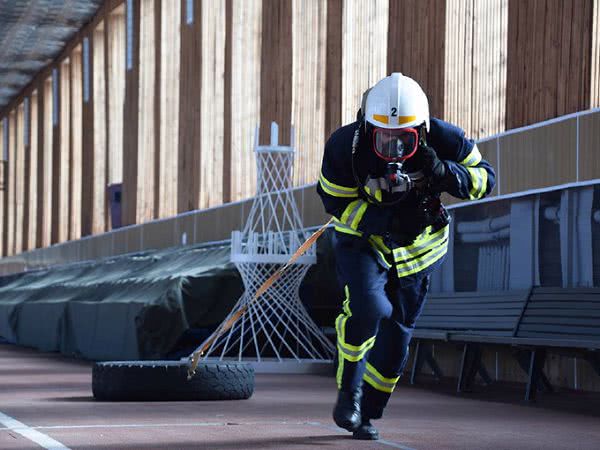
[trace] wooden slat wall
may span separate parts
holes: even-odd
[[[510,0],[508,7],[508,51],[507,55],[506,126],[512,128],[537,122],[550,118],[585,109],[590,108],[590,87],[592,12],[593,0]]]
[[[250,2],[243,0],[233,0],[231,12],[231,98],[224,100],[230,103],[230,117],[226,117],[226,121],[231,127],[230,142],[231,149],[230,170],[231,201],[236,201],[253,196],[256,191],[256,162],[253,150],[257,125],[260,121],[261,89],[261,72],[263,66],[261,60],[261,34],[263,15],[263,5],[261,1]]]
[[[202,56],[200,113],[202,119],[200,125],[201,154],[200,171],[200,208],[222,204],[223,186],[222,176],[223,172],[224,112],[224,81],[226,18],[224,5],[216,2],[202,2],[201,7]]]
[[[156,4],[155,0],[142,0],[140,7],[140,44],[138,110],[138,146],[136,162],[137,166],[137,180],[136,185],[137,199],[135,223],[141,223],[154,218],[155,198],[154,194],[155,182],[155,158],[156,142],[155,138],[156,114],[155,104],[156,72],[156,44],[155,10]]]
[[[295,184],[310,183],[316,179],[325,140],[337,126],[354,120],[363,90],[387,74],[398,70],[418,80],[429,95],[432,113],[463,126],[470,137],[482,137],[512,127],[599,104],[600,100],[599,0],[418,0],[392,1],[324,0],[318,1],[282,0],[193,2],[193,22],[186,23],[187,1],[145,0],[131,2],[132,11],[126,11],[126,1],[110,0],[76,38],[91,37],[90,100],[81,106],[75,99],[83,81],[75,78],[82,73],[79,50],[72,46],[42,74],[47,77],[54,68],[62,69],[61,98],[53,99],[39,93],[37,144],[39,177],[24,190],[23,228],[28,228],[20,244],[29,247],[31,220],[36,222],[36,245],[42,245],[43,221],[54,214],[51,239],[55,242],[109,229],[105,184],[123,181],[123,223],[130,224],[252,196],[255,189],[255,163],[252,148],[255,124],[261,122],[261,143],[267,143],[270,121],[280,122],[280,141],[287,144],[291,122],[296,126],[298,157],[295,167]],[[133,20],[131,69],[125,70],[127,13]],[[584,165],[588,150],[581,148],[580,177],[595,177],[594,162]],[[60,112],[59,128],[48,127],[54,100]],[[530,185],[547,184],[553,175],[548,173],[530,181]],[[36,172],[32,156],[24,166],[27,173]],[[30,91],[0,114],[15,110]],[[46,168],[48,152],[54,157],[54,168]],[[77,141],[81,142],[81,160],[78,164]],[[16,214],[18,202],[15,196],[11,205]],[[510,179],[506,189],[515,189]],[[70,95],[64,96],[68,82]],[[81,164],[81,174],[73,165]]]
[[[160,143],[159,158],[160,162],[157,175],[157,203],[158,217],[162,218],[177,214],[177,205],[179,144],[178,139],[179,128],[180,50],[181,1],[162,1],[161,28],[160,55],[161,60],[160,71]]]
[[[292,103],[292,69],[293,65],[292,44],[292,0],[263,0],[262,15],[261,72],[260,115],[260,132],[259,139],[261,144],[268,144],[270,140],[270,125],[273,120],[279,124],[279,144],[288,145],[290,138],[291,107]]]
[[[443,116],[446,120],[460,125],[473,138],[480,138],[503,131],[505,127],[506,58],[507,48],[508,0],[487,0],[483,1],[471,0],[447,0],[447,11],[446,28],[444,41],[446,46],[445,57],[445,111]]]
[[[27,220],[27,250],[35,248],[37,244],[38,205],[38,167],[39,163],[38,128],[40,125],[39,121],[38,102],[38,91],[34,90],[30,97],[30,111],[29,115],[30,119],[29,136],[29,166],[27,182],[28,198],[28,203],[26,207],[28,215]]]
[[[15,176],[14,180],[15,190],[15,228],[14,226],[15,241],[14,248],[15,254],[23,252],[23,231],[24,209],[25,170],[24,124],[24,104],[22,103],[17,107],[16,126],[16,133]]]
[[[292,29],[293,43],[292,49],[293,57],[292,88],[292,122],[295,129],[295,144],[297,152],[294,163],[294,185],[303,185],[315,181],[318,177],[321,164],[325,131],[325,107],[324,100],[326,96],[325,86],[326,66],[320,62],[325,60],[327,29],[326,2],[308,2],[301,0],[293,0],[292,21],[293,25]]]
[[[108,184],[123,182],[123,135],[124,123],[123,119],[125,92],[125,60],[126,38],[125,5],[121,5],[108,14],[107,25],[108,79],[108,115],[109,119],[108,124]]]
[[[73,51],[70,58],[71,62],[71,93],[70,102],[71,116],[70,139],[71,139],[69,189],[70,193],[69,200],[69,209],[70,213],[69,224],[69,240],[78,239],[81,235],[82,193],[82,175],[83,141],[82,131],[83,125],[83,94],[82,49],[80,44]]]
[[[105,67],[106,43],[103,20],[96,27],[93,33],[92,48],[93,71],[91,76],[93,95],[93,158],[91,174],[91,203],[92,207],[91,214],[91,234],[99,233],[106,230],[106,206],[107,140],[106,117],[107,111]]]
[[[194,0],[191,23],[187,19],[187,8],[181,7],[181,53],[180,57],[181,71],[180,87],[179,136],[178,194],[177,207],[179,213],[199,208],[200,182],[201,177],[200,166],[200,157],[201,153],[200,140],[200,99],[202,56],[202,39],[201,0]]]
[[[387,75],[387,53],[388,11],[389,5],[388,0],[375,0],[367,2],[356,0],[345,0],[343,6],[342,43],[342,66],[345,72],[342,81],[342,123],[346,124],[354,121],[359,108],[363,92],[379,80]]]
[[[387,73],[400,72],[415,79],[423,88],[429,99],[431,115],[439,117],[444,113],[444,70],[446,62],[444,58],[446,22],[446,10],[451,8],[445,5],[449,0],[408,0],[403,2],[395,1],[390,1],[389,10],[389,31],[387,35]],[[449,16],[448,21],[453,20],[454,16]]]

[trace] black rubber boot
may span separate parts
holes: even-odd
[[[370,419],[363,419],[360,425],[353,433],[353,438],[360,440],[379,440],[379,435],[378,430],[371,424]]]
[[[362,390],[360,388],[352,392],[339,391],[337,401],[333,411],[333,418],[336,425],[349,431],[354,431],[361,425],[361,411],[360,407],[362,394]]]

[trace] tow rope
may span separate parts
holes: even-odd
[[[305,253],[316,241],[323,233],[333,220],[333,216],[331,219],[309,237],[298,249],[292,256],[288,262],[274,273],[259,287],[250,303],[248,303],[236,311],[223,326],[214,333],[197,349],[190,355],[191,363],[188,372],[188,380],[190,380],[194,375],[200,359],[212,344],[235,324],[239,318],[243,316],[247,310],[249,304],[255,301],[269,289],[297,259]]]

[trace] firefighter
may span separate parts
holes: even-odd
[[[442,263],[448,247],[449,217],[440,200],[440,194],[444,192],[461,199],[481,199],[490,193],[495,183],[495,174],[490,164],[483,159],[477,147],[460,128],[430,116],[427,97],[416,81],[399,73],[393,73],[376,84],[364,94],[356,121],[335,131],[327,140],[317,189],[326,211],[334,217],[334,248],[338,278],[345,294],[341,313],[336,320],[338,363],[337,376],[338,396],[333,412],[335,424],[352,432],[355,439],[378,439],[380,435],[370,420],[380,418],[391,394],[407,362],[409,344],[416,321],[424,305],[431,273]]]

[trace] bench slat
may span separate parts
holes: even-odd
[[[535,324],[522,324],[519,328],[518,336],[520,336],[522,332],[540,332],[558,335],[568,334],[573,335],[580,335],[597,336],[600,340],[600,328],[596,327],[574,326],[566,326]]]
[[[598,327],[598,332],[600,335],[600,318],[586,317],[569,317],[567,316],[557,317],[539,316],[525,316],[521,322],[521,326],[533,324],[550,325],[565,325]]]

